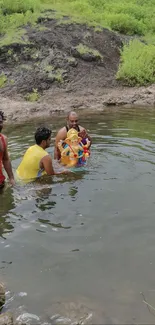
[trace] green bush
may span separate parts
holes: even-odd
[[[151,0],[147,1],[143,0],[130,0],[126,1],[116,0],[56,0],[41,0],[44,5],[46,3],[51,6],[55,9],[65,13],[65,14],[72,15],[78,17],[87,22],[90,22],[95,24],[99,24],[104,27],[108,27],[122,33],[133,35],[134,34],[143,35],[147,32],[154,31],[155,29],[155,0]]]
[[[154,15],[154,19],[153,17],[147,18],[144,19],[144,24],[145,22],[146,28],[148,30],[145,30],[149,33],[155,33],[155,13]]]
[[[121,53],[121,60],[117,77],[119,79],[130,85],[140,85],[148,83],[155,82],[155,14],[155,0],[70,0],[0,0],[0,31],[1,37],[0,42],[0,46],[7,45],[15,41],[27,43],[28,42],[26,35],[20,27],[24,26],[28,23],[34,23],[37,19],[39,15],[45,15],[45,12],[39,13],[47,9],[55,9],[61,14],[72,16],[73,21],[90,23],[96,26],[104,27],[129,35],[140,35],[146,44],[144,44],[136,40],[132,41],[129,45],[125,45]],[[32,98],[36,96],[35,90],[32,94]],[[3,84],[3,78],[1,78],[2,82]]]
[[[89,16],[91,15],[91,9],[89,5],[86,1],[80,0],[76,1],[69,2],[71,3],[69,4],[71,12],[80,14],[82,13]]]
[[[20,13],[24,13],[29,10],[31,10],[33,12],[38,9],[40,8],[40,1],[38,0],[2,0],[0,3],[2,10],[5,14]]]
[[[155,34],[149,34],[151,33],[147,34],[141,39],[147,44],[150,44],[155,45]]]
[[[59,10],[63,13],[73,16],[74,20],[90,22],[94,24],[99,24],[104,27],[110,28],[119,32],[131,35],[135,34],[142,35],[146,33],[155,33],[155,0],[130,0],[126,1],[116,0],[45,0],[0,0],[0,32],[9,28],[20,26],[28,22],[34,21],[34,17],[30,16],[30,12],[36,14],[38,10],[46,9],[49,8]],[[24,16],[17,16],[17,14],[26,16],[29,11],[29,17],[24,18]]]
[[[126,2],[127,3],[119,2],[116,2],[112,3],[107,3],[106,7],[106,11],[110,12],[111,13],[119,14],[122,13],[127,14],[134,18],[138,20],[140,20],[146,17],[147,16],[147,12],[145,8],[143,7],[141,7],[135,4]]]
[[[33,102],[38,101],[40,98],[40,96],[38,92],[38,89],[33,89],[31,93],[27,93],[29,94],[25,95],[25,99],[28,101]]]
[[[105,19],[106,19],[108,24],[111,28],[112,29],[121,33],[126,34],[132,35],[136,34],[143,35],[145,34],[145,28],[144,24],[140,21],[139,21],[127,14],[119,13],[121,14],[107,14],[105,15]]]
[[[117,74],[116,78],[123,81],[125,84],[132,85],[138,85],[138,86],[147,84],[155,82],[155,46],[153,45],[147,45],[143,43],[138,40],[133,40],[131,41],[130,41],[129,45],[124,45],[124,47],[122,51],[121,52],[121,60],[119,68]]]
[[[0,76],[0,88],[3,88],[5,85],[7,81],[7,78],[4,73],[1,73]]]
[[[98,10],[103,10],[101,9],[105,8],[107,1],[108,0],[101,0],[103,1],[99,0],[88,0],[88,4],[94,7],[94,8]]]
[[[36,12],[32,13],[31,11],[27,11],[24,15],[24,13],[15,13],[11,15],[0,15],[0,34],[9,34],[10,30],[11,32],[11,33],[19,27],[28,24],[26,23],[31,23],[35,22],[38,16],[38,15]]]

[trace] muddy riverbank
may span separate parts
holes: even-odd
[[[133,88],[115,88],[111,89],[107,88],[96,90],[89,89],[81,91],[73,92],[68,92],[62,89],[56,90],[50,90],[46,92],[38,102],[28,102],[23,100],[18,96],[15,100],[7,97],[0,97],[1,107],[4,111],[8,121],[22,122],[36,117],[47,117],[56,114],[65,113],[71,110],[81,110],[81,114],[86,114],[90,111],[95,113],[109,109],[116,109],[121,106],[132,107],[130,106],[141,107],[155,107],[155,85],[149,87]]]
[[[16,35],[9,39],[7,36],[0,37],[0,93],[1,107],[5,112],[8,118],[17,121],[24,121],[30,118],[41,116],[48,116],[57,112],[66,112],[72,109],[80,109],[87,113],[88,110],[97,111],[101,111],[110,106],[115,107],[123,105],[132,106],[155,106],[155,85],[147,87],[134,88],[123,85],[116,79],[116,75],[120,60],[120,52],[124,42],[128,42],[131,37],[119,35],[119,34],[104,28],[88,26],[84,24],[75,23],[71,22],[70,18],[64,16],[59,19],[54,16],[55,12],[43,12],[35,26],[25,26],[17,31]]]

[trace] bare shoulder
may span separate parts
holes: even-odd
[[[52,157],[47,153],[48,154],[44,156],[41,160],[42,161],[46,161],[51,162],[52,161]]]
[[[63,134],[67,132],[66,127],[61,127],[63,128],[59,129],[58,133],[61,134]]]
[[[60,139],[64,140],[66,138],[67,134],[67,132],[66,127],[64,127],[60,129],[57,133],[56,138],[60,138],[58,139],[62,140]]]
[[[52,160],[51,156],[47,153],[48,154],[44,156],[40,161],[40,166],[43,167],[42,164],[44,165],[46,163],[51,163],[52,161]]]

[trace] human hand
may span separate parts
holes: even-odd
[[[87,139],[86,141],[87,145],[87,147],[90,147],[91,142]]]
[[[10,178],[9,181],[10,185],[13,186],[15,185],[15,181],[14,178]]]
[[[63,173],[61,174],[68,174],[72,172],[71,170],[65,170],[61,172]]]
[[[85,129],[83,130],[78,133],[79,137],[83,138],[87,138],[88,134],[87,136],[87,133]]]
[[[64,141],[60,140],[57,145],[59,149],[61,147],[62,147],[63,142]]]

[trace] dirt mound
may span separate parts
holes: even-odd
[[[122,42],[119,35],[106,29],[97,29],[84,25],[70,23],[66,16],[60,21],[51,18],[49,19],[41,17],[35,27],[26,26],[20,33],[19,41],[15,40],[10,45],[4,45],[0,47],[0,70],[2,73],[0,77],[0,94],[11,95],[21,94],[30,100],[34,100],[47,89],[63,88],[72,91],[87,88],[92,89],[106,87],[114,87],[118,85],[115,79],[115,75],[118,67]]]

